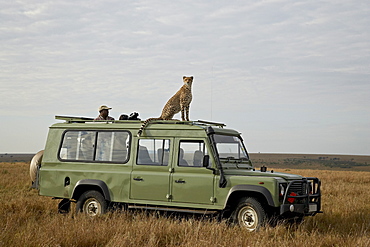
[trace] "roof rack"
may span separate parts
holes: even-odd
[[[201,120],[196,120],[198,121],[193,121],[193,124],[196,125],[207,125],[216,126],[221,128],[226,127],[226,124],[222,123],[213,122]]]
[[[152,121],[151,124],[156,124],[154,123],[163,124],[184,124],[202,126],[216,126],[222,128],[226,126],[224,123],[220,123],[208,121],[201,120],[193,121],[189,121],[169,120],[155,120],[157,121]],[[132,123],[132,121],[122,120],[94,120],[93,118],[83,117],[65,116],[61,116],[55,115],[55,119],[59,120],[63,120],[69,123],[75,123],[96,122],[109,122]]]
[[[65,120],[65,121],[70,123],[71,122],[80,122],[84,123],[85,122],[94,121],[94,119],[93,118],[81,117],[65,116],[57,116],[56,114],[55,119],[60,120]]]

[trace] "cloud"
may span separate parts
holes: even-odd
[[[157,116],[168,98],[174,94],[181,85],[182,75],[194,75],[194,100],[190,110],[195,118],[212,118],[217,121],[228,122],[256,140],[265,138],[263,130],[268,129],[275,139],[280,140],[287,134],[283,127],[296,130],[290,135],[292,140],[311,130],[305,124],[313,121],[318,134],[328,130],[321,125],[349,121],[347,126],[370,123],[365,117],[370,113],[367,108],[369,104],[370,32],[368,28],[370,4],[366,1],[327,1],[318,3],[303,1],[201,1],[61,1],[43,2],[29,0],[0,3],[0,93],[2,114],[10,118],[22,116],[85,115],[96,116],[96,107],[103,103],[112,106],[114,114],[125,113],[135,110],[140,112],[143,118]],[[262,151],[264,144],[269,152],[279,149],[318,152],[327,150],[326,146],[314,145],[308,150],[308,146],[290,145],[280,148],[278,142],[271,144],[263,142],[257,151]],[[338,152],[345,152],[344,148],[333,141],[333,149],[338,148]],[[369,153],[363,148],[359,148],[359,153]],[[307,143],[312,144],[313,140],[307,138]],[[347,137],[352,138],[352,132],[348,132]],[[343,126],[334,130],[343,130]]]

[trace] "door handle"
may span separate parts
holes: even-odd
[[[176,183],[185,183],[185,181],[183,180],[175,180]]]
[[[133,180],[138,181],[143,181],[143,179],[139,177],[135,177],[137,178],[133,178]]]

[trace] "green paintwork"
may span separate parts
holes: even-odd
[[[148,125],[139,139],[148,139],[153,138],[170,140],[170,151],[169,162],[167,166],[136,165],[136,160],[138,144],[137,132],[143,123],[139,121],[119,121],[95,122],[77,118],[57,118],[65,122],[52,125],[49,131],[41,167],[39,173],[39,183],[38,187],[40,195],[62,198],[72,198],[76,185],[80,180],[87,179],[101,180],[107,185],[111,201],[117,202],[179,207],[223,210],[226,205],[230,190],[237,185],[248,185],[263,186],[271,193],[275,207],[279,206],[279,193],[278,183],[301,178],[301,176],[283,173],[253,171],[252,169],[225,169],[224,173],[228,184],[225,188],[219,188],[220,172],[217,167],[215,156],[213,152],[205,129],[212,124],[207,124],[195,122],[160,121]],[[124,164],[85,162],[70,162],[58,160],[58,153],[65,130],[99,130],[110,131],[124,130],[131,132],[131,137],[128,162]],[[200,140],[204,141],[210,153],[210,159],[213,170],[202,167],[178,167],[179,140]],[[223,128],[223,125],[214,124],[213,129],[218,134],[240,136],[237,131]]]

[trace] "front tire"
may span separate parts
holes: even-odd
[[[91,190],[92,191],[87,191],[82,194],[79,198],[76,204],[76,213],[82,213],[92,217],[99,216],[106,213],[107,212],[108,204],[107,202],[101,193],[97,191]]]
[[[255,198],[249,197],[245,198],[244,198],[240,201],[232,215],[232,219],[234,223],[238,224],[241,227],[246,229],[247,231],[252,232],[257,230],[265,224],[267,220],[267,215],[264,209],[261,205],[259,201],[258,202]]]

